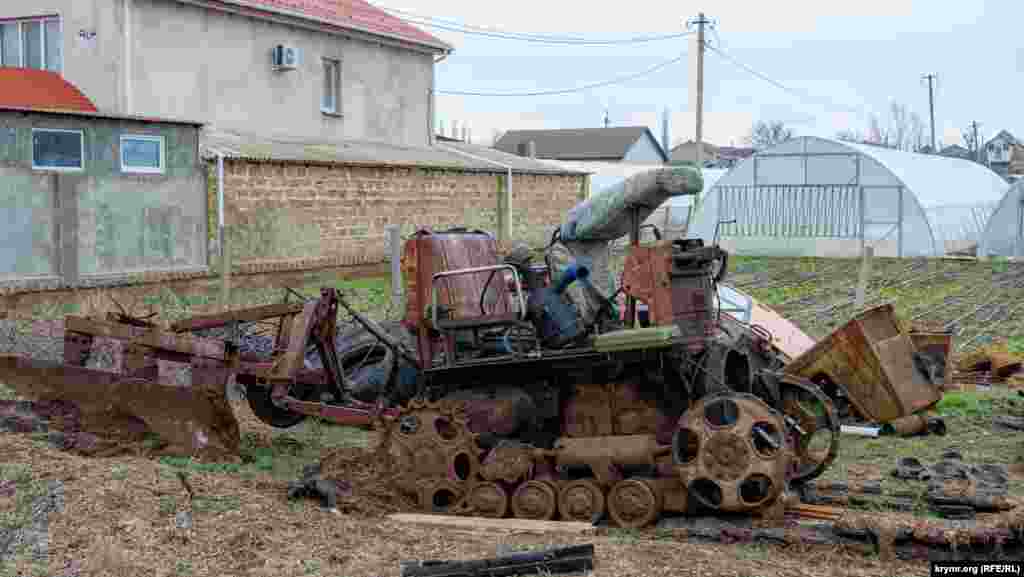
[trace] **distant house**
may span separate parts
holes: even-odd
[[[703,146],[702,158],[705,168],[714,168],[727,169],[731,168],[741,161],[752,156],[756,151],[752,148],[728,147],[721,147],[705,142]],[[672,161],[681,161],[696,162],[696,155],[697,147],[695,141],[691,140],[678,145],[672,149],[670,156]]]
[[[5,0],[0,3],[0,66],[52,70],[82,90],[105,113],[194,119],[205,121],[209,129],[322,142],[361,140],[404,146],[427,146],[431,144],[435,58],[452,52],[446,43],[363,0],[54,0],[40,3],[32,0]]]
[[[1000,132],[986,143],[984,149],[984,156],[988,167],[1004,178],[1008,178],[1011,155],[1011,149],[1020,143],[1014,136],[1005,130],[1001,130]]]
[[[1011,147],[1010,160],[1008,170],[1009,175],[1012,177],[1019,177],[1024,176],[1024,145],[1018,144]]]
[[[958,144],[954,144],[945,147],[940,150],[939,155],[953,158],[970,159],[971,157],[971,152],[964,147]]]
[[[694,140],[690,140],[673,147],[670,152],[670,159],[674,162],[696,162],[697,145]],[[703,145],[702,160],[706,163],[718,163],[718,147],[712,144],[705,142]]]
[[[508,153],[550,160],[576,161],[645,163],[666,163],[669,157],[647,127],[613,127],[545,130],[509,130],[495,143],[494,148]]]

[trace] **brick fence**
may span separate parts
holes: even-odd
[[[378,263],[386,260],[385,226],[399,224],[405,236],[420,228],[440,229],[460,226],[496,231],[498,194],[506,186],[504,173],[472,172],[447,169],[296,163],[226,159],[224,170],[225,222],[233,262],[239,263],[265,260],[339,258],[350,264]],[[512,239],[537,244],[544,243],[570,208],[580,200],[585,184],[583,175],[513,174],[510,216]],[[211,204],[215,206],[216,178],[210,178]]]

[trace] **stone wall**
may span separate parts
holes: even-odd
[[[386,257],[385,226],[399,224],[405,236],[420,228],[441,229],[462,226],[496,232],[498,195],[505,185],[506,174],[442,169],[377,166],[257,162],[227,159],[224,167],[225,221],[232,262],[338,258],[349,264],[383,262]],[[583,176],[527,174],[512,174],[511,225],[513,239],[536,244],[543,244],[568,210],[580,200],[584,185]],[[216,195],[215,183],[211,184],[210,195]]]

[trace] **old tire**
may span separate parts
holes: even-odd
[[[374,402],[389,383],[396,360],[393,352],[362,326],[358,325],[337,335],[335,346],[339,363],[346,376],[353,397],[363,402]],[[398,321],[385,321],[379,324],[387,334],[406,345],[409,350],[415,350],[415,337]],[[305,360],[305,368],[317,370],[323,367],[319,354],[314,346],[309,346],[306,351]],[[400,369],[409,364],[405,359],[399,359]],[[399,396],[403,397],[402,387],[398,387]]]
[[[300,413],[294,413],[286,409],[275,406],[271,399],[272,387],[249,383],[246,388],[246,399],[253,413],[262,421],[276,428],[287,428],[298,424],[304,420],[307,416]],[[293,390],[292,395],[302,400],[313,400],[317,394],[313,387],[304,388],[304,390]]]

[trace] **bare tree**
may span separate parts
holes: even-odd
[[[888,135],[887,131],[883,129],[877,115],[872,114],[870,118],[870,123],[867,137],[866,137],[865,141],[874,144],[886,145],[888,139]]]
[[[863,135],[860,133],[852,129],[847,129],[842,131],[837,132],[836,138],[841,141],[858,143],[863,141]]]
[[[907,109],[905,105],[893,101],[890,103],[887,135],[884,144],[889,147],[900,150],[906,150],[910,148],[909,143],[910,128]]]
[[[963,142],[966,149],[971,153],[971,158],[973,159],[977,158],[978,143],[974,132],[968,128],[961,131],[962,142]]]
[[[794,134],[793,130],[785,126],[784,122],[778,121],[767,122],[759,121],[753,125],[750,133],[745,139],[748,144],[757,149],[765,149],[789,140],[793,138]]]
[[[925,125],[921,117],[915,112],[910,113],[910,132],[911,150],[916,151],[921,151],[927,148],[930,150],[930,144],[926,147],[924,140]]]

